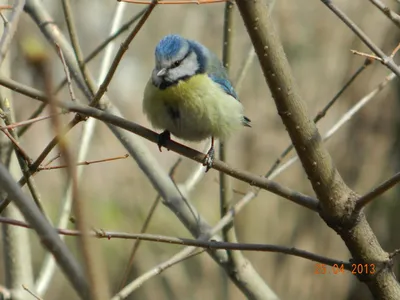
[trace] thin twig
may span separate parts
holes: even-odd
[[[18,127],[25,126],[29,124],[31,124],[48,119],[54,117],[51,115],[47,115],[49,116],[45,116],[33,118],[27,120],[14,123],[4,126],[0,126],[0,130],[11,129],[17,128]],[[57,113],[60,114],[65,114],[63,113]],[[18,133],[20,133],[19,131]]]
[[[383,81],[374,89],[369,93],[363,97],[351,108],[347,112],[327,131],[323,137],[324,142],[330,138],[345,124],[362,108],[378,94],[387,86],[389,82],[396,78],[396,74],[392,73],[386,77],[384,81]],[[289,160],[284,164],[273,172],[271,174],[268,178],[274,178],[284,170],[288,168],[291,165],[298,160],[298,156],[295,156]]]
[[[41,103],[38,107],[32,114],[28,119],[33,119],[39,116],[43,111],[47,104],[45,103]],[[33,123],[29,124],[28,124],[18,130],[17,133],[19,137],[22,137],[25,132],[29,129],[32,124]]]
[[[400,42],[392,52],[390,56],[392,58],[394,58],[395,54],[396,55],[400,48]]]
[[[359,198],[356,204],[356,209],[360,210],[361,209],[366,205],[396,185],[400,182],[400,172],[398,172],[390,178],[385,181],[376,187],[366,194]]]
[[[350,50],[353,54],[365,57],[370,59],[375,60],[382,62],[383,62],[383,59],[378,57],[375,55],[373,55],[365,53],[355,50]]]
[[[147,281],[152,278],[158,275],[167,269],[185,260],[193,257],[206,251],[204,250],[197,251],[197,248],[193,247],[187,247],[182,250],[166,261],[156,266],[150,270],[140,276],[126,286],[121,290],[114,296],[113,296],[111,300],[119,300],[124,299],[129,296],[132,292],[141,286]]]
[[[32,160],[26,152],[19,144],[17,140],[13,137],[11,133],[7,132],[9,131],[5,129],[1,129],[1,130],[7,137],[10,140],[14,147],[17,152],[22,156],[25,161],[29,164],[33,161]]]
[[[343,12],[330,0],[321,0],[323,4],[324,4],[341,20],[353,31],[370,50],[378,57],[382,59],[381,63],[388,67],[395,74],[400,77],[400,69],[398,65],[394,62],[392,58],[387,56],[379,47],[372,42],[372,41],[357,25]]]
[[[144,11],[141,12],[127,23],[119,29],[118,28],[122,20],[125,4],[123,3],[116,4],[116,9],[111,27],[110,38],[107,39],[93,52],[88,57],[84,62],[81,62],[81,55],[79,54],[80,50],[74,51],[81,69],[84,74],[86,83],[92,94],[94,89],[89,72],[86,73],[82,65],[88,62],[98,54],[106,45],[107,47],[101,64],[98,81],[99,82],[103,81],[109,66],[115,43],[111,43],[114,39],[116,37],[125,30],[129,29],[130,25],[137,20]],[[36,284],[38,292],[44,294],[50,285],[56,268],[55,262],[52,256],[47,255],[41,268]],[[90,142],[94,132],[96,123],[94,119],[88,119],[83,125],[82,131],[79,144],[78,161],[85,160],[89,152]],[[60,212],[58,219],[58,227],[63,228],[67,226],[71,209],[72,201],[72,181],[69,179],[62,201]],[[83,173],[83,168],[78,168],[77,173],[78,181]],[[79,48],[78,44],[75,48]],[[59,86],[61,87],[63,83]]]
[[[125,284],[131,271],[132,266],[134,261],[135,255],[141,244],[141,240],[135,240],[132,249],[128,262],[127,266],[118,289],[122,289]],[[141,235],[142,234],[146,232],[152,218],[159,203],[160,203],[161,197],[160,195],[157,195],[151,206],[140,231]],[[174,164],[171,168],[169,174],[169,175],[172,179],[177,168],[180,164],[182,160],[181,158],[178,158]]]
[[[358,68],[344,85],[337,93],[325,106],[321,111],[317,113],[313,120],[316,124],[324,117],[329,110],[336,102],[340,97],[350,86],[355,80],[372,62],[370,59],[366,59],[363,65]],[[293,144],[290,144],[280,155],[268,171],[264,177],[271,178],[272,174],[279,166],[283,160],[293,149]]]
[[[64,57],[64,55],[60,47],[56,43],[56,47],[62,63],[67,80],[67,84],[70,95],[72,101],[76,102],[76,98],[73,90],[70,73]]]
[[[204,177],[206,176],[205,169],[206,167],[201,164],[198,164],[190,174],[183,183],[176,184],[179,190],[183,197],[183,198],[188,199],[190,196],[190,194]],[[203,150],[203,152],[205,152],[210,148],[211,144],[211,140],[209,139],[205,144]]]
[[[27,155],[23,149],[19,145],[19,139],[15,131],[11,128],[2,130],[5,134],[15,142],[14,147],[18,162],[24,178],[28,185],[29,190],[35,203],[47,219],[48,217],[43,207],[40,194],[35,182],[34,179],[29,176],[29,167],[31,163],[31,159]],[[4,121],[7,126],[11,125],[14,116],[10,113],[5,113],[4,116]]]
[[[277,252],[304,258],[313,261],[328,264],[326,265],[345,264],[346,270],[350,269],[351,265],[345,261],[332,259],[303,250],[291,247],[267,244],[245,243],[234,243],[211,240],[197,239],[191,239],[168,236],[142,233],[138,234],[132,233],[119,232],[100,230],[92,230],[87,233],[91,237],[101,239],[125,239],[129,240],[136,239],[144,241],[164,243],[169,244],[189,246],[208,249],[219,249],[241,251]],[[21,221],[0,216],[0,223],[4,223],[29,229],[33,228],[28,223]],[[70,229],[58,229],[54,229],[61,235],[78,237],[83,235],[81,231]],[[216,232],[215,228],[211,231],[215,234]]]
[[[400,16],[379,0],[370,0],[371,3],[376,7],[386,16],[397,26],[400,28]]]
[[[91,102],[91,106],[96,106],[106,91],[121,60],[123,56],[128,49],[128,47],[131,42],[135,37],[142,27],[156,6],[158,2],[157,0],[153,0],[135,27],[129,35],[121,45],[113,61],[105,78],[101,84],[92,101]]]
[[[233,82],[234,82],[234,86],[237,93],[239,95],[245,78],[256,55],[253,45],[251,44],[250,48],[242,65],[239,69],[240,71],[236,78]],[[271,14],[275,6],[276,0],[271,0],[268,5],[268,10],[269,14]]]
[[[48,166],[56,160],[61,157],[61,153],[58,153],[57,155],[52,158],[46,163],[43,165],[46,167]]]
[[[34,293],[27,287],[24,285],[22,285],[23,289],[26,291],[36,299],[39,300],[43,300],[42,298],[38,296]]]
[[[0,190],[4,190],[18,207],[27,221],[37,233],[40,240],[44,247],[54,255],[59,265],[75,289],[82,299],[88,299],[89,295],[89,291],[86,279],[79,265],[64,243],[60,239],[55,230],[46,219],[29,197],[25,195],[4,166],[0,163]]]
[[[88,88],[90,85],[88,81],[89,76],[88,73],[80,45],[79,43],[72,12],[70,5],[70,0],[62,0],[61,2],[62,4],[64,15],[68,30],[69,35],[74,53],[83,78]],[[71,93],[72,89],[71,84],[71,80],[68,71],[65,71],[68,85]],[[65,61],[62,56],[63,65],[64,65],[64,69],[68,70]],[[71,99],[74,100],[75,96],[74,98],[71,94]],[[60,49],[61,55],[62,55],[62,51]]]
[[[87,223],[88,207],[87,202],[82,200],[79,193],[78,182],[75,161],[69,148],[69,144],[66,136],[62,134],[63,130],[60,118],[57,114],[57,108],[54,97],[51,70],[48,61],[44,61],[41,70],[46,93],[49,100],[49,105],[50,111],[53,116],[52,123],[55,135],[58,137],[58,146],[62,157],[67,165],[66,172],[72,183],[72,198],[74,213],[76,220],[77,229],[81,232],[80,239],[80,248],[83,258],[83,263],[85,267],[87,276],[89,282],[90,298],[94,300],[105,299],[104,292],[104,285],[102,288],[99,278],[99,266],[95,259],[95,249],[90,241],[87,233],[89,230]]]
[[[10,44],[13,39],[13,38],[18,26],[20,16],[22,13],[25,4],[25,0],[16,0],[14,1],[14,5],[12,8],[13,10],[11,16],[10,15],[9,20],[4,22],[5,24],[4,30],[0,40],[0,66],[2,65]],[[4,5],[3,8],[7,8]]]
[[[256,57],[254,49],[254,48],[251,44],[251,47],[246,56],[246,58],[242,65],[240,69],[240,73],[238,74],[236,79],[234,82],[234,86],[237,93],[240,93],[245,78],[255,57]]]
[[[88,165],[100,163],[113,161],[123,159],[125,159],[129,157],[129,154],[125,154],[124,156],[120,156],[109,158],[104,159],[96,160],[89,161],[79,162],[75,164],[77,166]],[[49,170],[53,170],[67,168],[68,166],[69,165],[52,166],[48,166],[48,164],[45,165],[47,166],[39,167],[37,171]],[[59,157],[61,156],[57,156],[57,158]]]

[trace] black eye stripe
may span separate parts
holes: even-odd
[[[175,68],[179,66],[193,51],[191,49],[190,52],[189,50],[183,58],[172,63],[171,68]]]

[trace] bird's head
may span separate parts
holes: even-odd
[[[157,44],[155,51],[155,57],[156,65],[152,74],[152,80],[154,85],[162,89],[175,84],[192,76],[199,73],[203,73],[205,69],[206,58],[201,45],[192,41],[190,41],[178,35],[167,35]]]

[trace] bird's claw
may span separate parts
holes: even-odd
[[[205,157],[203,162],[203,166],[206,166],[206,171],[204,172],[208,172],[210,168],[212,168],[213,163],[214,159],[214,149],[212,146],[207,153]]]
[[[158,139],[157,144],[159,148],[159,151],[162,152],[162,149],[160,148],[165,147],[166,149],[166,144],[169,140],[170,142],[170,132],[166,130],[164,131],[158,135]],[[169,150],[168,147],[167,150]]]

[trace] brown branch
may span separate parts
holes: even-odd
[[[90,77],[87,69],[79,42],[78,37],[76,30],[74,21],[72,11],[69,0],[62,0],[61,2],[62,4],[64,15],[68,30],[69,35],[76,60],[80,70],[82,76],[85,82],[86,86],[90,88],[90,84],[89,79]],[[66,75],[66,78],[70,92],[73,102],[75,97],[73,94],[71,85],[71,81],[67,65],[63,56],[61,49],[60,50],[60,54],[64,67]],[[55,46],[59,49],[58,45]]]
[[[383,64],[399,77],[400,77],[400,69],[399,67],[390,56],[388,56],[376,45],[372,41],[357,25],[330,0],[321,0],[322,3],[326,5],[329,9],[353,31],[355,35],[357,35],[364,44],[378,57],[383,60],[380,62]]]
[[[23,8],[25,4],[25,0],[18,0],[14,1],[14,6],[12,7],[13,11],[9,19],[4,25],[5,27],[2,34],[0,41],[0,66],[1,66],[3,62],[7,52],[18,26],[20,15],[22,14]],[[10,7],[6,6],[2,6],[2,9],[7,9]]]
[[[269,191],[282,197],[315,211],[319,211],[319,203],[316,199],[298,192],[294,191],[275,182],[267,179],[261,176],[255,175],[249,172],[235,169],[229,166],[225,163],[218,160],[215,160],[213,164],[213,168],[219,171],[223,172],[232,177]],[[68,102],[68,103],[59,101],[57,104],[71,111],[77,112],[84,115],[93,117],[102,121],[127,130],[143,137],[155,143],[158,141],[158,134],[140,125],[91,107],[83,106]],[[200,163],[204,161],[205,156],[206,155],[195,150],[178,143],[171,140],[166,143],[167,148],[184,156]]]
[[[370,0],[371,3],[376,7],[386,16],[398,27],[400,28],[400,16],[396,13],[393,11],[382,2],[379,0]]]
[[[232,177],[269,191],[282,197],[315,211],[319,211],[319,203],[317,199],[289,189],[275,182],[254,174],[229,167],[228,165],[216,159],[213,164],[213,168],[227,174]],[[117,126],[141,136],[155,143],[158,143],[158,134],[140,125],[122,118],[102,111],[98,109],[69,102],[57,101],[57,105],[71,111],[79,113],[83,115],[93,117],[107,123]],[[166,143],[166,147],[171,150],[200,163],[204,162],[204,154],[180,144],[171,140]],[[0,85],[19,91],[28,92],[36,100],[47,102],[46,97],[42,95],[39,91],[24,86],[14,81],[0,77]],[[36,166],[39,159],[32,165]],[[0,212],[2,206],[0,204]]]
[[[323,144],[319,133],[314,123],[308,116],[304,102],[301,98],[290,68],[272,21],[268,13],[267,8],[263,1],[236,0],[239,9],[259,59],[266,80],[278,111],[294,145],[306,173],[320,202],[321,209],[320,214],[324,221],[342,237],[354,259],[359,262],[379,262],[386,263],[389,255],[382,248],[367,221],[364,214],[355,210],[355,204],[358,197],[344,182],[334,165],[330,156]],[[381,299],[400,299],[400,287],[388,264],[376,275],[367,274],[363,280],[368,286],[374,297]],[[343,21],[354,30],[357,35],[373,49],[374,53],[383,58],[389,68],[400,75],[400,70],[391,59],[388,59],[382,51],[370,42],[368,38],[347,18],[343,18],[343,14],[339,14]],[[330,8],[338,12],[329,1],[322,1]]]
[[[14,147],[16,151],[20,152],[19,153],[28,164],[29,164],[33,161],[32,160],[26,152],[19,144],[17,140],[5,129],[0,129],[7,137],[10,140]]]
[[[374,55],[369,54],[365,53],[355,50],[350,50],[353,54],[365,57],[366,58],[373,60],[377,60],[378,61],[383,62],[383,59]]]
[[[363,196],[358,199],[356,205],[356,209],[360,210],[361,209],[366,205],[396,185],[400,182],[400,171],[393,176],[379,185],[369,192]]]
[[[56,45],[57,51],[62,63],[64,69],[65,75],[66,73],[67,84],[70,95],[72,101],[76,102],[76,98],[74,93],[72,85],[71,78],[68,66],[67,67],[66,61],[64,57],[64,55],[59,45]]]
[[[47,217],[46,213],[42,204],[41,197],[38,189],[34,180],[29,175],[29,167],[31,163],[31,160],[27,154],[19,145],[19,138],[15,131],[11,128],[2,130],[6,135],[14,141],[13,143],[18,162],[23,175],[23,179],[27,182],[30,192],[36,204],[43,214]],[[13,114],[9,112],[4,114],[4,122],[8,127],[13,121]]]
[[[91,106],[96,106],[106,91],[125,52],[128,50],[128,46],[135,37],[142,27],[156,6],[158,1],[157,0],[153,0],[143,15],[138,23],[132,31],[121,45],[115,57],[105,78],[103,82],[101,83],[99,88],[91,102]]]
[[[145,282],[154,277],[160,274],[167,269],[190,258],[191,258],[205,252],[205,249],[197,250],[197,248],[191,247],[187,247],[182,250],[169,259],[157,265],[148,271],[144,273],[130,283],[121,290],[114,296],[110,300],[120,300],[125,299],[134,291],[138,288],[142,286]]]
[[[88,161],[80,162],[76,163],[75,166],[89,165],[94,164],[100,163],[113,161],[123,159],[125,159],[129,157],[129,154],[125,154],[124,156],[120,156],[109,158],[97,160]],[[47,162],[46,166],[40,167],[36,170],[38,171],[49,170],[53,170],[66,168],[69,166],[67,165],[51,166],[47,166],[52,162],[48,163]],[[59,158],[60,156],[59,154],[55,159]]]
[[[89,207],[87,202],[81,199],[78,184],[77,170],[74,157],[69,147],[69,142],[67,138],[63,133],[63,127],[57,111],[54,94],[50,64],[48,60],[42,61],[41,72],[46,94],[48,98],[50,111],[53,116],[51,120],[53,129],[58,141],[58,145],[62,158],[66,164],[66,174],[71,181],[72,201],[74,214],[76,217],[76,226],[81,233],[80,238],[79,249],[83,258],[83,262],[89,283],[90,299],[94,300],[107,299],[107,289],[101,277],[101,269],[99,264],[98,253],[91,242],[88,235],[89,229],[87,222]],[[61,49],[56,45],[66,73],[67,78],[69,78],[69,72]],[[74,94],[71,89],[71,99],[76,102]],[[68,86],[72,89],[71,85]]]
[[[44,120],[51,118],[52,118],[52,115],[48,115],[50,116],[45,116],[33,118],[28,120],[19,122],[13,123],[9,125],[4,126],[0,126],[0,130],[11,129],[13,129],[18,127],[23,126]],[[60,114],[64,114],[62,113],[57,113]]]
[[[19,209],[24,217],[30,225],[37,233],[39,239],[45,248],[53,254],[58,264],[82,299],[88,299],[89,295],[89,290],[86,279],[79,265],[64,243],[60,239],[56,231],[45,218],[36,205],[29,197],[25,195],[4,166],[0,163],[0,189],[7,193]]]
[[[390,56],[391,58],[395,58],[394,57],[400,49],[400,42],[397,46],[392,52]]]
[[[127,266],[119,286],[119,290],[120,289],[125,285],[132,268],[132,267],[136,253],[139,248],[141,244],[141,240],[135,240],[134,244],[133,246],[129,257]],[[153,202],[145,219],[141,228],[140,232],[141,234],[146,232],[152,218],[153,218],[155,211],[159,204],[162,197],[158,194]],[[178,166],[181,164],[182,160],[181,158],[178,158],[174,164],[171,168],[169,174],[169,175],[172,179]]]
[[[99,230],[91,231],[88,234],[92,237],[100,239],[119,239],[138,240],[163,243],[179,245],[191,246],[208,249],[218,249],[242,251],[275,252],[300,257],[309,260],[333,266],[335,264],[341,265],[343,264],[346,270],[351,270],[351,264],[345,261],[332,259],[303,250],[292,247],[266,244],[238,243],[223,242],[211,240],[211,241],[196,239],[196,240],[184,238],[173,237],[160,235],[140,233],[141,234],[119,232]],[[4,223],[29,229],[31,229],[31,226],[25,222],[0,216],[0,223]],[[62,235],[78,237],[82,235],[81,231],[69,229],[56,229],[57,232]]]
[[[366,68],[372,64],[372,59],[366,59],[362,66],[360,66],[343,86],[329,102],[319,111],[313,119],[314,123],[318,123],[322,118],[324,118],[327,113],[340,97],[351,85],[355,80]],[[286,156],[294,149],[293,144],[291,144],[285,148],[285,149],[275,161],[271,167],[266,174],[265,177],[269,178],[278,167]]]
[[[27,287],[28,286],[22,285],[23,289],[26,291],[32,296],[36,299],[39,300],[43,300],[42,298],[38,296]]]
[[[61,157],[61,155],[59,152],[57,155],[52,158],[46,163],[45,164],[44,166],[46,167],[53,163],[54,161]],[[41,168],[40,166],[39,169]]]

